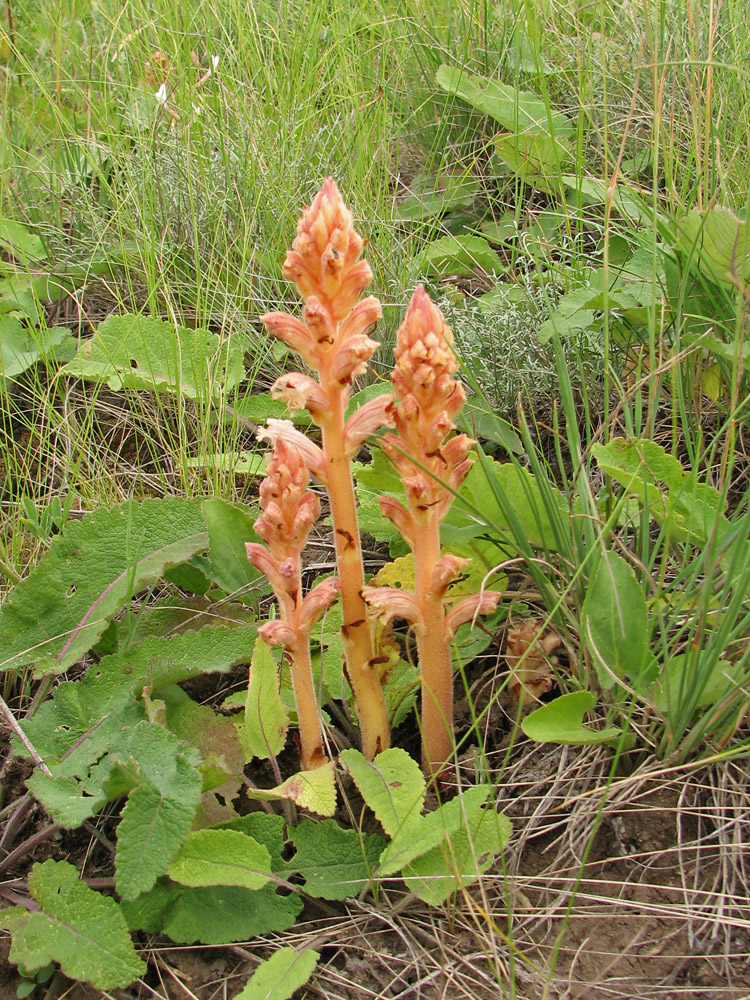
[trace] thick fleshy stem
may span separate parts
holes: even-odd
[[[309,531],[319,515],[320,506],[317,496],[308,489],[308,471],[299,450],[282,438],[276,440],[268,464],[267,474],[260,487],[260,504],[262,512],[255,522],[255,530],[267,544],[247,543],[246,550],[249,561],[269,579],[278,602],[280,618],[262,624],[258,633],[270,645],[283,645],[289,658],[299,724],[301,766],[304,771],[323,765],[327,759],[323,748],[321,719],[314,684],[310,653],[310,631],[317,620],[337,597],[339,580],[329,578],[318,583],[303,599],[301,583],[301,552],[306,543]]]
[[[444,597],[450,584],[468,563],[455,555],[441,555],[440,525],[472,464],[467,454],[473,442],[464,434],[450,436],[454,428],[453,420],[466,399],[462,385],[453,377],[459,365],[451,347],[452,333],[423,288],[418,286],[397,335],[396,364],[391,380],[397,402],[393,409],[395,433],[386,435],[381,444],[403,480],[409,509],[392,498],[382,498],[381,510],[397,527],[413,550],[416,584],[411,607],[400,597],[401,613],[414,625],[422,683],[422,764],[426,774],[439,774],[453,751],[453,680],[450,644],[457,627],[477,614],[494,610],[500,595],[489,590],[465,599],[450,612],[446,611]],[[366,587],[365,597],[379,615],[390,618],[392,608],[399,607],[397,593]]]
[[[318,372],[318,381],[297,371],[278,378],[272,390],[277,398],[285,399],[292,410],[305,407],[321,430],[322,447],[310,457],[310,469],[324,484],[329,494],[343,610],[343,636],[348,681],[352,689],[359,719],[363,754],[371,760],[390,743],[388,715],[372,643],[363,596],[364,576],[351,460],[370,433],[390,423],[390,397],[381,398],[363,406],[346,421],[345,415],[353,380],[363,373],[378,344],[368,336],[381,315],[380,303],[373,297],[359,298],[373,277],[368,263],[360,258],[364,242],[354,228],[351,213],[346,207],[334,182],[330,177],[298,222],[297,236],[283,266],[283,274],[295,283],[304,300],[303,320],[276,311],[261,317],[267,328],[299,354],[310,368]],[[276,420],[266,436],[293,436],[292,426]]]

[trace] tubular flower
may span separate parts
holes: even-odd
[[[293,409],[305,407],[321,430],[322,446],[298,443],[310,471],[328,489],[341,588],[344,623],[342,632],[347,663],[347,676],[353,692],[362,731],[362,750],[369,760],[389,745],[388,715],[378,673],[372,668],[373,652],[363,595],[364,574],[350,461],[367,436],[385,424],[391,425],[388,401],[364,408],[346,422],[345,415],[354,379],[361,375],[379,344],[369,336],[383,313],[376,297],[359,298],[372,279],[370,265],[360,257],[365,242],[354,228],[351,210],[346,207],[334,181],[329,177],[297,224],[297,235],[283,265],[283,275],[295,283],[304,301],[301,320],[276,311],[261,318],[269,330],[300,354],[319,380],[296,372],[279,378],[272,391]],[[297,441],[298,432],[281,421],[270,421],[266,436]]]
[[[312,769],[325,763],[321,721],[315,693],[309,646],[310,630],[319,617],[334,601],[338,592],[338,580],[321,581],[303,600],[301,590],[301,552],[306,543],[310,529],[319,515],[320,505],[317,496],[308,489],[309,474],[301,453],[294,444],[280,436],[275,439],[266,475],[260,486],[259,497],[262,512],[255,522],[255,530],[266,544],[246,543],[246,550],[249,561],[269,579],[278,601],[280,618],[266,623],[259,629],[260,636],[271,645],[283,644],[290,659],[292,681],[299,718],[301,763],[303,769]]]
[[[467,454],[473,442],[464,434],[453,435],[454,421],[466,397],[462,385],[453,377],[459,365],[451,346],[453,334],[421,285],[415,293],[397,335],[396,363],[392,378],[395,401],[391,408],[395,431],[385,436],[382,446],[403,480],[408,508],[389,496],[381,499],[381,512],[393,522],[413,550],[416,582],[412,605],[399,598],[400,613],[414,624],[422,682],[423,769],[429,774],[439,774],[452,752],[453,686],[450,643],[457,627],[477,614],[493,611],[500,595],[489,591],[462,600],[450,613],[445,613],[444,600],[449,585],[466,566],[468,561],[454,555],[441,556],[440,525],[453,499],[453,492],[461,486],[472,464]],[[370,587],[365,596],[376,614],[383,617],[383,604],[391,595],[377,597]]]

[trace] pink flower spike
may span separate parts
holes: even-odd
[[[279,377],[270,389],[273,398],[286,402],[291,412],[307,409],[315,422],[320,425],[332,411],[327,397],[317,382],[309,376],[297,372],[293,372]]]
[[[489,614],[495,610],[501,595],[498,591],[484,591],[480,593],[463,598],[445,617],[446,641],[452,640],[459,626],[473,619],[479,615]]]
[[[344,449],[348,458],[356,455],[363,443],[376,431],[382,427],[393,427],[392,409],[393,397],[391,393],[384,393],[367,402],[352,414],[346,423],[344,430]]]
[[[421,611],[414,597],[402,589],[391,587],[378,587],[364,586],[363,591],[363,596],[369,608],[382,623],[387,626],[396,618],[403,619],[413,625],[418,625],[422,618]]]
[[[325,463],[322,450],[294,427],[291,421],[269,418],[266,428],[259,429],[257,435],[260,440],[267,440],[273,444],[277,440],[283,440],[296,446],[311,474],[325,485],[326,478]]]

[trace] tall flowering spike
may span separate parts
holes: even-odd
[[[293,409],[305,407],[321,430],[322,446],[300,443],[301,434],[283,421],[270,421],[266,437],[296,441],[311,472],[326,487],[329,496],[341,590],[344,622],[342,634],[347,664],[347,676],[353,692],[362,732],[362,749],[368,760],[389,746],[388,715],[373,652],[363,595],[364,575],[350,460],[367,437],[383,425],[391,425],[390,408],[386,402],[365,408],[344,420],[354,379],[363,374],[378,343],[369,336],[383,313],[376,297],[359,298],[373,278],[369,264],[360,258],[365,243],[354,228],[352,214],[344,203],[334,181],[329,177],[297,224],[297,234],[283,267],[283,274],[295,283],[304,301],[301,320],[277,311],[261,318],[269,330],[300,354],[306,364],[318,374],[318,382],[305,373],[288,373],[278,380],[272,391]]]
[[[317,496],[308,489],[309,473],[299,449],[284,437],[277,437],[268,463],[267,474],[260,486],[259,495],[261,512],[253,527],[266,544],[247,543],[246,549],[249,561],[266,575],[274,590],[279,606],[280,618],[262,625],[258,634],[271,645],[282,644],[289,655],[292,679],[299,719],[301,764],[308,771],[325,763],[322,738],[322,729],[313,680],[309,643],[311,627],[335,599],[338,592],[338,580],[326,580],[317,585],[303,601],[301,591],[301,554],[312,526],[319,515],[320,505]]]
[[[440,524],[472,464],[467,455],[473,441],[464,434],[454,435],[454,420],[466,397],[462,386],[454,377],[459,365],[452,348],[452,334],[443,317],[421,285],[415,293],[397,335],[396,364],[391,377],[396,402],[392,407],[395,432],[385,436],[382,445],[403,480],[409,510],[391,497],[381,499],[381,511],[395,524],[413,550],[416,582],[410,619],[414,624],[422,682],[423,769],[429,774],[439,775],[452,751],[453,685],[450,643],[458,625],[494,608],[500,595],[489,591],[466,599],[450,614],[445,613],[444,600],[448,586],[465,565],[465,560],[452,555],[441,556]],[[373,610],[382,617],[384,598],[368,588],[365,595]]]

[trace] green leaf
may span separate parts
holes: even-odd
[[[268,882],[271,871],[269,850],[251,837],[237,831],[229,830],[206,829],[190,833],[166,872],[172,880],[191,887],[201,887],[217,885],[238,886],[248,889],[259,889]]]
[[[244,724],[238,732],[244,748],[247,762],[254,758],[265,759],[279,754],[285,744],[288,727],[288,711],[279,694],[279,668],[270,647],[258,638],[253,652],[244,713]]]
[[[57,354],[69,340],[72,344],[70,332],[66,327],[58,327],[42,330],[26,327],[13,315],[0,315],[0,383],[5,379],[12,379],[21,374],[38,362],[56,358]]]
[[[706,210],[694,210],[677,222],[677,245],[690,259],[696,259],[699,270],[711,278],[720,282],[727,287],[735,288],[738,282],[742,283],[750,280],[750,233],[745,222],[737,217],[730,209],[718,205]]]
[[[259,965],[242,991],[236,996],[234,1000],[289,1000],[295,992],[308,981],[314,970],[320,957],[319,953],[311,949],[299,952],[290,947],[281,947],[271,957]]]
[[[16,587],[0,611],[0,669],[16,669],[32,662],[38,673],[58,673],[75,663],[95,644],[108,625],[109,619],[140,589],[159,578],[166,566],[184,561],[208,544],[199,502],[175,498],[137,504],[130,501],[116,508],[90,513],[82,522],[69,521],[31,576]]]
[[[487,800],[491,789],[487,786],[473,786],[467,788],[457,797],[430,813],[421,816],[415,825],[410,825],[398,833],[384,851],[380,859],[378,874],[384,877],[398,872],[415,859],[435,849],[446,839],[450,840],[469,816],[473,815]]]
[[[305,877],[305,891],[313,896],[333,900],[341,900],[355,896],[370,883],[379,857],[385,846],[385,840],[377,834],[363,835],[352,829],[343,829],[335,820],[330,819],[317,823],[305,819],[292,830],[292,837],[298,851],[290,865]]]
[[[443,90],[460,98],[482,113],[492,117],[508,130],[515,133],[548,134],[559,137],[574,136],[575,124],[563,114],[550,109],[545,102],[534,93],[508,86],[495,79],[489,79],[469,74],[457,67],[450,67],[444,64],[439,67],[436,74],[436,81]]]
[[[537,709],[522,720],[521,727],[525,735],[536,742],[547,742],[565,745],[594,745],[616,739],[621,733],[621,728],[611,727],[596,731],[583,726],[583,717],[596,704],[596,696],[588,691],[578,691],[563,695]]]
[[[245,791],[248,797],[256,800],[275,801],[286,799],[293,801],[298,806],[323,816],[333,816],[336,806],[336,784],[333,769],[333,763],[326,763],[312,770],[298,772],[291,776],[278,786],[269,790],[254,789]]]
[[[726,660],[711,662],[713,658],[703,650],[695,650],[687,654],[681,654],[671,657],[663,667],[659,677],[650,692],[650,697],[656,707],[671,718],[676,717],[687,705],[693,710],[714,706],[738,687],[741,677],[735,665]]]
[[[179,394],[191,399],[223,398],[237,388],[244,376],[243,346],[239,337],[221,338],[207,330],[192,330],[152,317],[134,315],[112,316],[100,324],[93,338],[82,343],[75,358],[63,369],[66,374],[105,383],[116,392],[124,388],[144,389]]]
[[[197,942],[208,944],[222,944],[250,939],[254,936],[283,931],[294,925],[303,904],[299,895],[278,895],[275,885],[268,885],[258,890],[221,886],[202,888],[182,887],[163,878],[149,893],[145,893],[133,902],[123,901],[121,907],[131,930],[141,929],[150,933],[165,932],[175,943],[190,944]]]
[[[552,194],[559,186],[559,178],[562,170],[570,165],[574,158],[573,150],[562,140],[547,135],[517,134],[498,136],[494,143],[495,151],[500,160],[517,176],[525,183],[538,187]]]
[[[31,719],[23,721],[24,730],[43,758],[68,756],[67,774],[80,774],[104,751],[119,744],[118,730],[124,725],[134,725],[143,717],[143,711],[132,702],[131,696],[139,697],[147,685],[152,694],[160,689],[208,672],[226,672],[236,664],[247,659],[258,629],[253,625],[234,628],[212,626],[168,638],[151,637],[123,652],[108,655],[90,667],[82,680],[62,683],[55,688],[53,698],[42,704]],[[83,771],[70,767],[77,762],[86,762]],[[81,746],[70,755],[72,749],[80,740]]]
[[[365,801],[372,810],[386,833],[391,839],[417,825],[424,807],[426,786],[425,779],[416,761],[402,748],[391,748],[378,755],[374,762],[368,762],[359,751],[352,749],[342,751],[340,761],[346,766]]]
[[[447,275],[462,276],[471,276],[478,270],[488,273],[502,273],[504,266],[499,256],[484,238],[479,236],[462,235],[443,237],[428,244],[419,256],[417,264],[420,271],[426,275],[436,277],[443,277]]]
[[[38,235],[31,233],[25,225],[6,218],[0,218],[0,247],[11,253],[17,259],[23,262],[35,263],[46,258],[47,254],[43,241]]]
[[[253,526],[257,511],[252,516],[247,510],[228,503],[218,498],[203,501],[203,515],[208,529],[211,576],[216,584],[228,593],[240,598],[252,587],[256,588],[265,577],[248,561],[244,543],[261,541]]]
[[[600,684],[607,690],[618,681],[628,678],[636,682],[646,663],[648,648],[648,611],[645,597],[630,564],[616,553],[609,551],[603,555],[590,582],[583,608],[583,631],[586,644],[594,660]]]
[[[457,208],[470,208],[481,192],[481,185],[475,177],[464,172],[452,173],[442,171],[436,175],[417,175],[408,186],[409,196],[399,201],[396,213],[401,220],[411,222],[420,222],[441,216],[445,213]]]
[[[131,900],[152,888],[156,881],[166,870],[189,831],[200,800],[202,778],[193,761],[187,758],[177,737],[161,727],[144,721],[135,727],[130,745],[121,756],[124,764],[130,764],[136,775],[137,785],[130,794],[118,827],[115,866],[117,892],[125,899]]]
[[[650,440],[615,438],[605,445],[596,444],[592,446],[592,451],[601,469],[617,481],[643,505],[658,524],[666,527],[672,540],[683,541],[704,548],[710,541],[720,550],[732,543],[734,527],[723,515],[725,503],[719,492],[708,484],[698,482],[696,474],[686,472],[676,458],[666,453],[663,447]]]
[[[33,866],[28,882],[29,892],[42,908],[38,911],[30,911],[20,906],[0,912],[0,926],[11,931],[13,938],[10,954],[10,961],[23,966],[31,974],[53,961],[58,962],[68,978],[88,981],[97,991],[126,987],[146,972],[146,965],[137,955],[122,915],[114,899],[102,895],[80,881],[77,870],[68,862],[49,860]]]
[[[443,843],[404,868],[402,873],[408,888],[429,905],[440,905],[462,886],[467,886],[478,880],[491,866],[495,857],[504,847],[510,838],[511,826],[507,818],[495,811],[494,807],[485,807],[466,814],[460,828],[449,837],[445,837]]]

